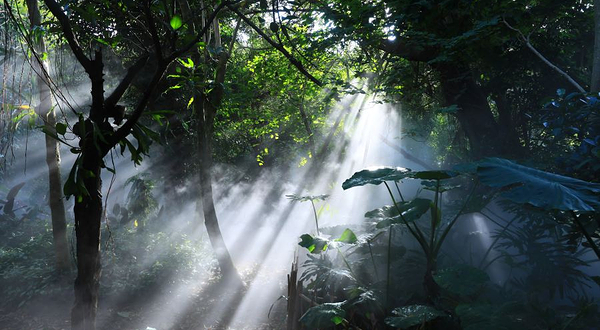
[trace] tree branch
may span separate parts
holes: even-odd
[[[172,54],[165,59],[165,63],[169,63],[181,56],[190,50],[201,40],[203,35],[207,32],[211,25],[212,21],[216,18],[218,14],[225,6],[229,6],[229,3],[227,1],[223,1],[213,12],[206,22],[206,25],[202,29],[197,35],[196,38],[178,50],[173,52]]]
[[[521,31],[513,27],[503,18],[503,23],[510,29],[518,33],[520,37],[526,46],[539,58],[546,64],[565,78],[581,93],[586,93],[586,90],[574,80],[571,76],[561,69],[552,63],[547,59],[531,44],[529,36],[525,36]]]
[[[108,108],[114,107],[121,98],[135,77],[141,70],[145,65],[149,57],[150,56],[146,55],[140,58],[129,68],[125,77],[121,80],[119,84],[113,91],[105,100],[105,107]]]
[[[227,7],[253,29],[266,41],[274,48],[283,54],[289,61],[293,65],[304,75],[310,80],[319,86],[323,86],[323,83],[307,71],[302,64],[293,57],[283,46],[279,44],[274,41],[268,36],[257,26],[247,17],[230,4],[227,4]]]
[[[62,7],[54,0],[44,0],[44,2],[48,8],[52,13],[58,20],[61,26],[65,38],[78,61],[84,68],[88,74],[93,71],[91,67],[92,65],[91,60],[85,55],[74,34],[69,20],[63,11]]]
[[[225,7],[228,3],[224,1],[213,12],[204,28],[197,34],[196,38],[189,43],[178,50],[175,51],[161,62],[160,61],[153,76],[149,84],[145,90],[142,97],[136,106],[130,117],[127,120],[110,138],[105,150],[103,150],[105,154],[123,139],[127,137],[134,126],[140,118],[148,103],[156,87],[162,78],[169,64],[174,60],[193,48],[210,27],[212,21],[216,18],[219,11]]]
[[[158,35],[152,14],[150,9],[151,1],[147,1],[146,5],[144,7],[144,11],[146,18],[148,26],[154,45],[155,52],[157,57],[157,61],[162,64],[163,60],[162,47]]]

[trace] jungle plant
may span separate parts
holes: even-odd
[[[587,245],[596,251],[596,243],[587,228],[595,228],[590,212],[597,212],[600,189],[599,185],[526,167],[505,159],[488,158],[478,162],[456,167],[457,172],[444,170],[415,172],[404,168],[380,167],[359,171],[343,183],[343,189],[369,184],[378,185],[383,182],[394,204],[367,212],[365,216],[376,221],[371,228],[366,227],[366,235],[357,236],[348,228],[338,239],[333,240],[304,234],[299,244],[313,253],[322,253],[332,246],[337,248],[346,268],[341,270],[327,260],[309,256],[303,280],[313,279],[314,292],[323,297],[330,297],[330,303],[311,308],[300,320],[310,327],[322,327],[349,322],[348,316],[355,317],[357,301],[368,301],[371,306],[382,306],[385,316],[390,312],[391,298],[392,255],[402,257],[404,253],[392,253],[394,228],[400,225],[416,240],[424,258],[425,268],[424,284],[426,305],[415,304],[399,307],[392,311],[393,316],[385,319],[386,324],[393,327],[408,327],[429,322],[453,322],[446,311],[465,319],[465,324],[471,326],[482,324],[523,325],[537,322],[539,311],[533,311],[526,318],[522,314],[527,305],[507,301],[503,307],[510,315],[502,321],[491,318],[490,313],[484,313],[486,304],[477,298],[484,292],[490,277],[483,271],[465,264],[437,270],[438,258],[442,245],[461,214],[473,212],[489,203],[493,198],[479,196],[496,196],[521,204],[528,204],[540,209],[553,210],[571,218],[578,230],[587,240]],[[353,262],[347,257],[357,251],[374,237],[382,235],[383,229],[387,229],[387,276],[384,284],[385,290],[378,289],[379,282],[366,280],[358,270],[366,264],[365,259]],[[442,215],[442,197],[445,192],[459,187],[450,180],[458,176],[460,172],[475,175],[475,182],[456,213],[445,221]],[[423,189],[434,191],[433,200],[417,196],[411,200],[405,200],[397,183],[405,179],[421,179]],[[563,250],[552,255],[549,260],[553,264],[569,263],[562,268],[571,282],[581,286],[581,272],[568,270],[570,266],[581,266],[564,258]],[[496,189],[497,193],[474,194],[479,182]],[[371,313],[363,313],[367,320],[373,321],[383,311],[374,309]],[[394,182],[401,201],[397,202],[388,182]],[[555,317],[556,324],[573,324],[569,318]],[[431,213],[428,225],[418,222],[427,213]],[[339,249],[340,241],[348,247],[345,257]],[[503,230],[500,234],[506,236],[516,231]],[[339,295],[340,290],[354,294]],[[514,238],[520,241],[527,240],[524,236]],[[592,308],[587,305],[580,312]],[[331,302],[333,298],[339,298],[336,303]],[[347,298],[339,303],[340,296]],[[375,262],[371,253],[375,272]],[[379,292],[385,292],[384,298]],[[345,289],[339,290],[340,284]]]
[[[314,201],[323,201],[325,200],[330,196],[325,194],[310,196],[312,195],[302,196],[298,196],[293,194],[290,194],[285,196],[293,202],[297,202],[295,201],[301,202],[310,201],[311,204],[313,209],[317,236],[320,236],[319,229],[318,218],[318,214],[315,205]]]

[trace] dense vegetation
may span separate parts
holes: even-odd
[[[4,0],[0,15],[0,74],[2,78],[0,120],[0,329],[227,329],[599,329],[600,278],[600,0],[441,1],[275,0],[246,1],[138,0],[110,1]]]

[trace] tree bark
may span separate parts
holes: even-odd
[[[196,119],[197,143],[199,158],[200,203],[197,204],[197,213],[203,215],[206,229],[223,277],[237,285],[241,285],[242,281],[234,265],[222,235],[219,224],[215,208],[212,187],[212,176],[211,172],[213,163],[212,154],[212,135],[214,118],[223,96],[223,85],[228,57],[225,51],[219,55],[219,61],[216,74],[215,85],[209,95],[204,95],[201,90],[194,96],[194,104]]]
[[[477,84],[472,76],[470,69],[466,66],[447,64],[443,63],[432,66],[439,72],[442,92],[446,106],[455,105],[459,108],[455,114],[469,142],[471,156],[474,158],[496,155],[501,155],[513,152],[516,146],[512,145],[503,139],[499,125],[495,120],[488,102],[487,96]]]
[[[84,184],[90,195],[77,197],[74,208],[77,243],[77,276],[74,287],[75,291],[75,301],[71,313],[71,325],[73,330],[96,330],[95,323],[98,299],[99,280],[101,273],[100,249],[102,206],[102,198],[101,191],[102,183],[100,178],[101,174],[101,162],[102,158],[99,153],[90,152],[83,156],[81,172],[89,171],[95,175],[84,180]],[[92,138],[87,138],[84,143],[87,150],[96,150]]]
[[[591,92],[594,93],[600,92],[600,0],[594,0],[594,30],[595,38],[593,54],[593,62],[591,82]]]
[[[61,273],[70,270],[69,252],[67,238],[66,221],[66,214],[63,202],[63,197],[60,167],[60,154],[58,141],[48,134],[45,134],[46,161],[48,168],[49,188],[48,193],[49,205],[50,209],[53,235],[53,240],[56,262],[56,270]],[[43,60],[41,56],[46,53],[46,47],[42,35],[32,34],[32,41],[34,45],[34,54],[32,62],[33,68],[37,75],[36,81],[40,103],[36,110],[44,122],[45,130],[50,133],[57,134],[55,129],[56,123],[55,111],[52,107],[52,97],[50,92],[47,61]],[[26,0],[28,11],[30,24],[32,29],[41,26],[41,17],[37,0]]]

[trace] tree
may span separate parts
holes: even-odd
[[[116,146],[127,147],[132,154],[132,159],[136,162],[141,162],[141,154],[148,152],[147,128],[140,126],[138,121],[150,100],[155,89],[170,63],[196,46],[209,26],[205,26],[193,39],[184,41],[178,46],[165,41],[167,36],[173,36],[173,30],[157,29],[151,0],[140,3],[129,1],[116,4],[108,1],[69,7],[77,14],[79,29],[75,30],[71,20],[58,2],[51,0],[43,0],[59,24],[62,37],[66,40],[73,54],[88,76],[91,83],[91,106],[88,116],[80,113],[78,123],[73,126],[73,133],[79,137],[79,146],[74,149],[78,156],[65,185],[65,196],[74,195],[76,200],[74,208],[76,237],[77,275],[75,282],[75,302],[71,314],[72,329],[94,330],[98,296],[99,279],[101,273],[100,252],[100,229],[102,217],[101,172],[105,165],[102,159]],[[145,18],[145,22],[117,22],[131,28],[141,28],[146,37],[152,41],[154,57],[151,62],[154,72],[132,112],[125,115],[123,107],[117,104],[136,76],[146,65],[150,55],[143,54],[131,65],[124,77],[108,97],[104,97],[104,68],[102,47],[111,42],[118,43],[116,37],[112,40],[104,40],[96,36],[113,35],[110,25],[97,24],[96,17],[92,17],[91,36],[85,34],[86,13],[102,12],[115,17],[125,17],[124,12],[134,10]],[[93,56],[88,56],[78,38],[88,38],[103,41],[94,43]],[[139,141],[136,149],[127,138],[131,133]],[[206,21],[211,22],[224,4],[215,9],[213,15]],[[167,23],[160,26],[173,26]],[[122,123],[124,114],[127,119]]]
[[[32,33],[29,39],[32,43],[32,66],[37,76],[36,80],[39,100],[37,112],[44,122],[44,130],[50,133],[45,135],[46,161],[48,167],[49,187],[48,196],[51,213],[54,249],[56,256],[56,267],[59,272],[70,270],[70,261],[67,237],[65,208],[63,202],[62,183],[61,178],[59,142],[51,136],[56,134],[56,117],[52,102],[52,96],[50,92],[50,82],[48,70],[47,53],[41,28],[41,16],[37,0],[26,0]]]

